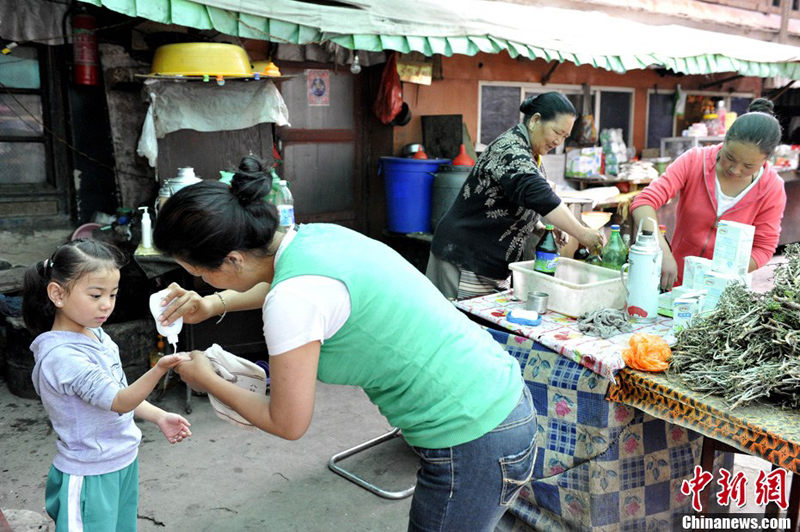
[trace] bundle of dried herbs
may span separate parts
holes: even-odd
[[[621,310],[604,308],[582,314],[577,320],[579,331],[587,335],[603,338],[608,338],[615,335],[632,331],[632,326],[629,321],[626,314]]]
[[[800,244],[786,246],[785,255],[788,261],[775,269],[773,289],[763,295],[750,291],[740,284],[729,286],[722,295],[716,309],[677,334],[677,344],[673,349],[673,357],[670,372],[679,375],[681,380],[692,390],[720,395],[734,408],[758,400],[773,402],[785,408],[800,408]]]

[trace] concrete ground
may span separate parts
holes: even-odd
[[[155,425],[139,421],[144,436],[140,450],[140,501],[138,527],[140,532],[264,531],[295,532],[405,532],[411,498],[395,501],[383,499],[334,474],[326,466],[331,455],[391,430],[388,424],[359,388],[318,384],[316,411],[309,432],[297,442],[285,441],[262,432],[252,432],[234,427],[217,418],[206,397],[191,396],[192,414],[184,414],[185,398],[183,384],[175,385],[156,405],[185,415],[192,424],[193,437],[180,444],[169,446]],[[44,486],[55,447],[55,437],[40,401],[18,398],[0,381],[0,507],[15,532],[53,532],[54,526],[44,511]],[[418,460],[403,441],[396,439],[340,462],[344,467],[388,490],[399,491],[413,485]],[[752,487],[760,470],[770,472],[770,464],[753,456],[735,455],[735,471],[742,470]],[[750,496],[745,507],[730,512],[760,513],[764,510]]]
[[[139,531],[199,532],[206,531],[405,532],[411,497],[398,501],[384,500],[328,470],[327,463],[331,455],[386,432],[391,428],[359,388],[318,384],[315,415],[307,434],[298,441],[285,441],[268,434],[240,429],[217,418],[206,397],[191,396],[192,413],[186,416],[192,424],[193,437],[181,444],[169,445],[154,424],[138,421],[144,435],[139,454],[140,477]],[[45,481],[55,449],[55,437],[40,401],[18,398],[0,381],[0,507],[16,532],[55,530],[43,509]],[[340,462],[344,467],[388,490],[400,490],[413,486],[418,459],[402,440],[396,439]],[[183,414],[185,395],[182,384],[169,390],[157,405]]]

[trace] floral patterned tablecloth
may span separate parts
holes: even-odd
[[[489,329],[489,333],[508,353],[519,361],[524,380],[530,391],[536,411],[537,429],[537,450],[533,479],[510,506],[505,527],[497,527],[500,532],[638,532],[672,532],[674,522],[690,510],[691,498],[679,491],[683,480],[689,479],[700,459],[703,439],[698,433],[658,419],[627,405],[608,401],[606,397],[611,383],[586,367],[556,353],[535,341],[503,331]]]
[[[524,309],[524,304],[513,297],[513,290],[453,302],[455,306],[463,311],[493,323],[509,331],[533,340],[615,382],[614,375],[625,366],[622,356],[623,349],[628,346],[629,339],[635,333],[648,333],[663,337],[671,344],[675,338],[671,335],[672,319],[660,316],[653,322],[633,324],[633,332],[614,336],[607,339],[603,339],[587,335],[579,331],[576,319],[551,311],[543,314],[541,324],[536,326],[526,326],[510,322],[506,318],[513,309]]]

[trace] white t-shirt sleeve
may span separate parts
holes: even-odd
[[[350,296],[345,284],[338,280],[322,276],[307,275],[290,278],[280,283],[267,294],[262,310],[264,335],[270,356],[280,355],[314,341],[323,342],[331,337],[345,324],[351,313]]]

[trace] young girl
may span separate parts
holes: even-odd
[[[57,451],[46,483],[46,511],[55,520],[57,531],[136,531],[137,522],[138,490],[138,448],[142,433],[133,421],[133,414],[157,424],[170,443],[177,443],[191,435],[188,421],[178,414],[168,413],[145,400],[163,375],[183,360],[177,355],[167,356],[129,387],[121,365],[118,347],[101,328],[114,309],[122,262],[122,253],[109,245],[93,240],[77,240],[59,247],[52,257],[29,268],[24,278],[23,317],[27,327],[36,338],[31,346],[35,360],[33,382],[58,436]]]

